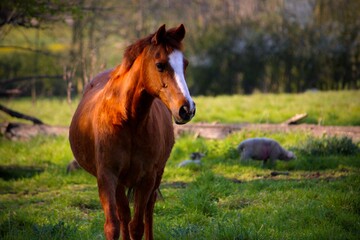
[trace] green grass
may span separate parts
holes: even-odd
[[[155,223],[154,230],[156,239],[357,239],[360,233],[360,161],[359,144],[352,143],[356,148],[356,152],[326,155],[327,150],[316,143],[321,140],[332,143],[339,143],[338,139],[331,138],[321,139],[309,137],[305,132],[266,135],[275,139],[294,151],[298,158],[290,162],[278,162],[275,168],[271,169],[262,167],[260,162],[254,161],[244,165],[240,164],[238,155],[235,149],[237,144],[245,138],[256,136],[258,132],[234,133],[223,140],[207,140],[190,136],[182,136],[177,141],[167,165],[164,175],[161,189],[164,200],[157,202],[154,215]],[[66,165],[73,158],[66,137],[38,137],[26,142],[11,142],[4,139],[0,139],[0,154],[1,158],[0,173],[0,239],[104,239],[103,232],[104,217],[98,197],[95,178],[81,170],[66,175]],[[178,168],[177,164],[188,157],[194,150],[206,153],[201,166],[195,167]],[[291,175],[271,177],[271,171],[288,171]],[[311,155],[303,151],[303,146],[309,146],[320,149]],[[343,141],[345,146],[350,143]],[[4,173],[8,176],[5,180]]]
[[[51,125],[65,126],[69,126],[72,116],[76,109],[79,100],[76,100],[70,104],[65,99],[55,98],[42,98],[38,99],[35,103],[32,103],[31,99],[27,98],[23,98],[21,99],[12,100],[6,101],[2,100],[0,103],[7,107],[11,109],[28,115],[33,116],[41,120],[45,123]],[[6,114],[0,111],[0,122],[6,121],[25,122],[29,123],[29,121],[25,121],[15,118],[13,118]]]
[[[360,143],[355,143],[347,138],[326,137],[314,138],[306,132],[264,133],[257,131],[244,131],[231,134],[223,140],[208,140],[190,135],[178,137],[166,167],[161,187],[164,200],[157,202],[154,215],[154,229],[155,239],[339,239],[357,239],[360,234]],[[27,239],[104,239],[103,231],[104,217],[99,200],[95,178],[81,170],[68,174],[65,167],[73,158],[66,136],[44,137],[39,136],[28,141],[12,142],[0,137],[0,239],[12,240]],[[268,95],[205,97],[197,97],[197,115],[194,121],[245,122],[279,122],[299,112],[309,112],[308,122],[315,123],[322,117],[322,124],[335,125],[359,125],[359,91],[306,93],[297,95]],[[252,161],[247,164],[240,163],[236,147],[243,139],[258,136],[273,138],[296,154],[297,159],[289,162],[278,161],[275,167],[263,167],[259,161]],[[6,106],[39,118],[52,125],[68,125],[77,104],[77,99],[70,106],[64,99],[39,99],[34,107],[28,98],[14,101],[2,101]],[[201,166],[176,167],[180,162],[189,158],[189,153],[199,151],[206,154]],[[270,176],[272,171],[287,171],[289,175]],[[17,121],[1,113],[0,121]]]
[[[194,120],[198,122],[205,122],[214,121],[230,123],[248,122],[253,123],[280,123],[299,113],[307,113],[308,117],[302,122],[326,125],[360,125],[360,95],[359,91],[342,91],[338,92],[308,92],[300,94],[256,94],[248,96],[235,95],[233,96],[221,96],[212,98],[208,97],[196,97],[195,101],[197,105],[197,114]]]
[[[299,113],[308,113],[308,117],[301,121],[304,123],[321,124],[321,125],[356,126],[360,126],[360,91],[340,91],[336,92],[310,92],[299,94],[256,94],[248,96],[237,95],[231,96],[205,97],[200,96],[194,97],[197,107],[197,112],[193,122],[212,122],[235,123],[280,123]],[[68,104],[65,99],[54,99],[39,99],[34,106],[29,99],[2,101],[0,103],[13,109],[39,118],[52,125],[61,125],[65,126],[70,124],[71,117],[76,108],[78,101],[77,97],[72,104]],[[0,111],[0,121],[9,120],[15,121]]]

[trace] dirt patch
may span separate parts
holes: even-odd
[[[222,124],[218,123],[214,124],[204,123],[195,123],[197,124],[174,125],[176,135],[180,135],[185,133],[189,133],[198,136],[211,139],[220,139],[224,138],[233,132],[237,132],[249,130],[255,130],[265,132],[285,132],[302,131],[313,134],[315,136],[345,136],[350,138],[354,141],[360,141],[360,126],[322,126],[311,124],[288,125],[284,124]]]
[[[204,123],[193,123],[195,124],[175,125],[174,123],[174,131],[177,136],[185,133],[210,139],[222,139],[234,132],[247,131],[252,130],[266,132],[283,132],[302,131],[313,134],[315,136],[346,136],[352,139],[356,142],[360,140],[360,126],[322,126],[311,124],[288,125],[286,124],[236,124]],[[68,132],[68,127],[53,126],[42,124],[35,124],[35,125],[19,123],[0,123],[0,131],[2,135],[12,140],[25,140],[38,135],[66,135]]]
[[[8,139],[13,140],[25,140],[29,139],[38,135],[46,135],[50,136],[65,135],[68,133],[68,127],[54,126],[52,126],[44,124],[30,124],[10,122],[6,122],[4,123],[0,123],[0,136],[2,135]]]

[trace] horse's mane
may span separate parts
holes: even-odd
[[[151,40],[155,34],[152,34],[148,36],[135,42],[134,44],[128,46],[125,51],[123,57],[122,64],[127,72],[129,70],[136,59],[142,52],[145,48],[151,44]]]
[[[152,38],[154,37],[155,33],[153,33],[144,38],[143,38],[128,46],[125,50],[123,57],[122,64],[115,69],[112,75],[117,76],[121,75],[121,73],[126,72],[131,68],[136,59],[143,51],[146,47],[152,44]],[[166,33],[165,40],[161,43],[167,50],[169,52],[173,51],[175,49],[182,49],[182,43],[176,40],[172,37],[176,29],[177,28],[170,28]]]

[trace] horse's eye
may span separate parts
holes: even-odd
[[[166,64],[164,63],[159,63],[161,62],[157,63],[156,64],[157,69],[159,72],[163,72],[165,70]]]

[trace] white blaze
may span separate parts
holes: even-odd
[[[169,62],[174,71],[176,81],[181,91],[190,104],[190,108],[192,109],[194,108],[194,104],[190,95],[185,79],[184,72],[184,68],[183,64],[184,64],[182,52],[178,50],[174,50],[169,56]]]

